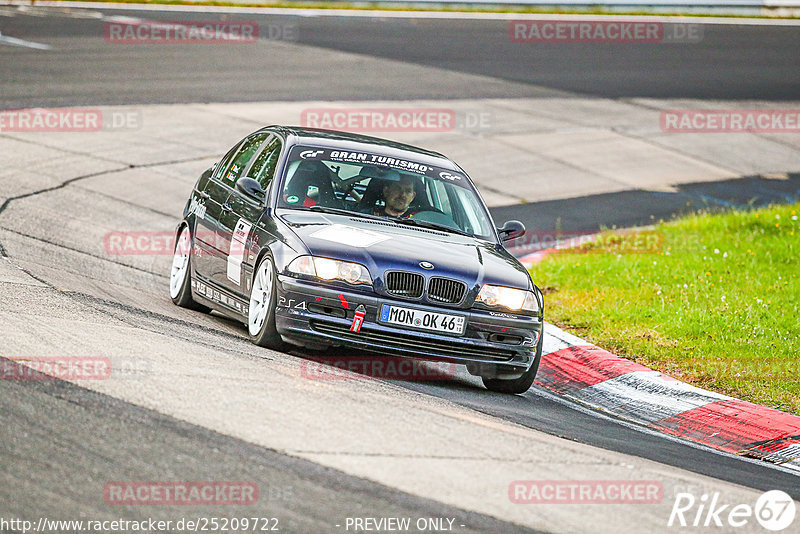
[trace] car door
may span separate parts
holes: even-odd
[[[214,276],[215,260],[222,254],[218,240],[218,232],[222,211],[222,206],[226,201],[230,193],[230,188],[221,182],[221,177],[240,148],[242,141],[233,146],[216,165],[210,177],[206,180],[201,180],[198,184],[198,189],[193,194],[193,202],[195,202],[196,223],[195,230],[195,253],[192,260],[195,272],[202,278],[210,279]]]
[[[226,286],[233,292],[246,298],[249,294],[249,285],[254,267],[253,263],[259,244],[252,242],[255,227],[262,221],[269,192],[273,182],[282,147],[281,139],[273,134],[258,150],[240,177],[248,177],[258,181],[262,188],[268,194],[262,199],[255,199],[234,188],[227,201],[227,205],[232,209],[223,216],[224,225],[232,229],[226,268]],[[268,224],[265,232],[271,233]]]
[[[235,249],[231,252],[231,240],[235,232],[248,234],[253,221],[244,221],[239,224],[239,218],[233,212],[233,208],[230,203],[231,196],[235,197],[235,184],[238,179],[245,176],[245,172],[250,166],[251,162],[271,136],[271,132],[258,132],[247,137],[241,144],[238,150],[221,174],[219,182],[225,189],[226,193],[221,206],[216,238],[218,253],[212,260],[212,270],[211,281],[222,287],[231,288],[234,270],[228,268],[233,254],[234,262],[243,252]]]

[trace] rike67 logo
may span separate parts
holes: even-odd
[[[795,503],[788,494],[780,490],[774,490],[766,492],[759,497],[754,506],[747,504],[737,504],[723,503],[718,492],[711,494],[703,494],[698,500],[692,493],[677,493],[675,501],[667,525],[682,527],[728,527],[740,528],[752,523],[753,518],[766,530],[775,532],[782,531],[791,525],[795,519],[796,509]]]

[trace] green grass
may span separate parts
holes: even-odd
[[[549,256],[530,270],[535,282],[544,289],[547,319],[608,350],[695,385],[800,415],[800,236],[799,205],[772,205],[765,209],[719,213],[701,213],[626,234],[606,232],[593,242]]]

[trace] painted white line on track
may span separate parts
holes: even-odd
[[[544,329],[545,335],[543,343],[542,357],[552,353],[575,346],[592,346],[590,343],[545,321]]]
[[[117,15],[111,16],[101,16],[102,20],[106,22],[112,22],[126,24],[140,24],[145,22],[144,19],[133,17]]]
[[[0,44],[6,44],[8,45],[24,47],[42,50],[51,50],[52,46],[45,44],[28,41],[4,35],[0,32]]]
[[[657,371],[636,371],[592,385],[570,394],[574,398],[599,407],[612,414],[649,423],[663,420],[719,400],[728,400],[732,397],[705,390],[677,380],[669,378]]]
[[[53,1],[35,1],[36,7],[58,7],[147,11],[251,14],[308,17],[385,18],[420,19],[495,20],[540,20],[563,21],[597,20],[610,21],[646,21],[670,23],[683,23],[746,26],[800,26],[800,19],[727,18],[723,17],[608,15],[511,13],[412,11],[380,10],[276,8],[265,8],[230,6],[202,6],[155,4],[124,4],[109,2]],[[17,5],[26,6],[33,5],[30,1],[0,0],[0,5]]]

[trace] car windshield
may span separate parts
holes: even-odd
[[[491,240],[495,240],[490,219],[477,193],[468,178],[459,172],[375,153],[345,151],[302,146],[296,146],[291,150],[278,203],[279,207],[351,214],[356,216],[388,218],[399,223],[429,228]]]

